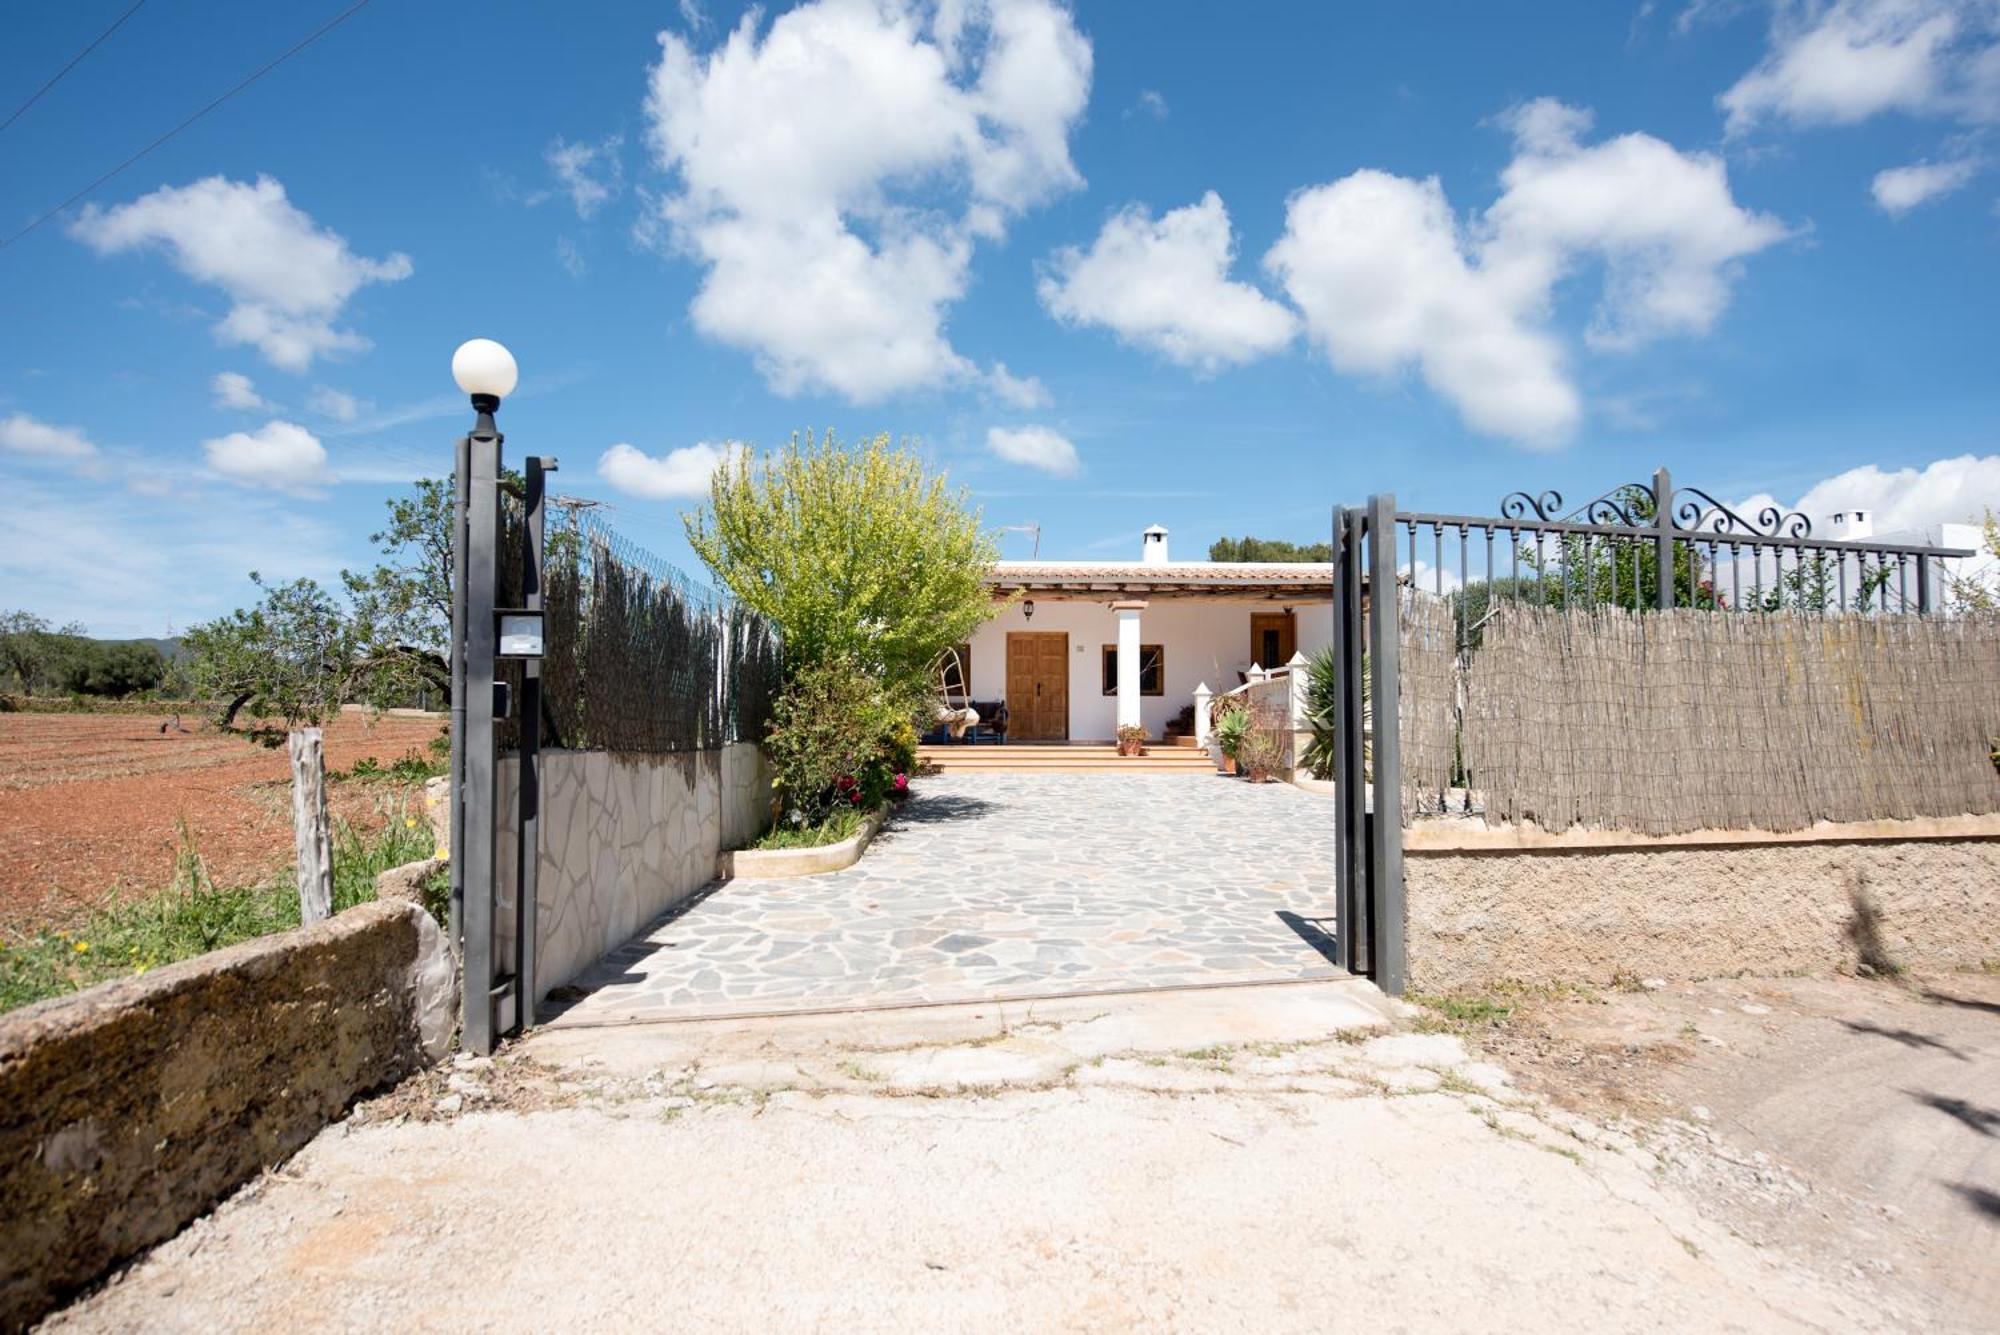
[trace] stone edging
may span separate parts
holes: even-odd
[[[1926,840],[2000,839],[2000,816],[1963,816],[1853,822],[1822,822],[1796,831],[1730,830],[1702,830],[1670,835],[1652,836],[1622,830],[1574,829],[1555,834],[1532,826],[1488,827],[1477,821],[1426,824],[1404,830],[1404,853],[1413,855],[1492,852],[1580,852],[1761,845],[1880,842]]]
[[[845,869],[856,862],[886,820],[890,808],[885,805],[867,818],[858,833],[836,843],[808,848],[772,849],[747,849],[723,852],[718,859],[719,878],[772,879],[802,876]]]

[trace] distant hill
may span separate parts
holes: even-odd
[[[167,662],[173,662],[185,657],[188,652],[182,640],[176,636],[169,638],[142,638],[126,641],[111,640],[93,641],[100,643],[132,643],[153,647]]]

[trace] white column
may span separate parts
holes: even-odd
[[[1119,602],[1111,605],[1118,617],[1117,648],[1117,727],[1141,726],[1140,668],[1141,644],[1140,615],[1146,604],[1142,602]]]
[[[1208,747],[1210,734],[1210,713],[1212,693],[1204,682],[1198,685],[1193,694],[1195,714],[1195,739],[1197,747],[1204,750]]]
[[[1302,653],[1296,653],[1286,665],[1289,694],[1289,717],[1291,729],[1295,732],[1306,730],[1308,676],[1310,669],[1309,662]]]

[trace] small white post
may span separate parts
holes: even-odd
[[[1267,679],[1268,673],[1258,664],[1253,662],[1246,675],[1247,683],[1261,683]]]
[[[1305,731],[1307,706],[1306,692],[1309,663],[1302,653],[1296,652],[1286,664],[1289,702],[1290,728],[1295,732]]]
[[[1194,709],[1195,739],[1198,748],[1204,750],[1208,748],[1210,732],[1210,709],[1212,694],[1205,682],[1198,685],[1193,694]]]

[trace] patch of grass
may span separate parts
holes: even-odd
[[[823,824],[812,826],[776,826],[748,845],[753,849],[790,849],[818,847],[838,842],[857,834],[867,816],[859,810],[849,809],[834,812]]]
[[[1408,993],[1404,998],[1438,1017],[1447,1027],[1466,1028],[1481,1026],[1498,1027],[1515,1013],[1515,1006],[1486,993],[1456,992],[1442,994]]]
[[[12,935],[0,941],[0,1012],[130,975],[300,925],[296,883],[287,875],[253,886],[223,887],[214,884],[192,835],[182,823],[174,873],[168,888],[139,898],[107,903],[73,928]],[[338,821],[333,832],[333,907],[336,912],[375,899],[375,877],[386,869],[430,857],[434,842],[427,823],[398,813],[380,833],[365,833]],[[442,873],[426,889],[425,906],[437,917],[448,894]]]
[[[429,754],[411,748],[401,757],[385,765],[373,757],[361,757],[346,771],[329,771],[328,780],[374,783],[419,784],[429,779],[447,774],[449,767],[448,743],[443,755],[437,754],[434,747]]]

